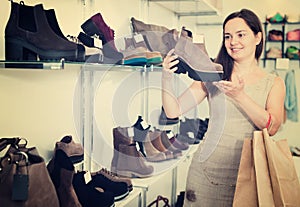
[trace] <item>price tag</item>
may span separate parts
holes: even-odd
[[[134,129],[131,127],[130,126],[127,130],[128,134],[129,137],[133,137],[134,135]]]
[[[188,132],[187,135],[191,138],[195,138],[194,135],[194,133],[192,132]]]
[[[91,174],[88,170],[84,175],[84,179],[86,184],[88,184],[92,179]]]
[[[94,42],[94,46],[98,48],[102,48],[102,40],[101,40],[97,38],[93,38]]]
[[[17,201],[26,201],[28,198],[28,192],[29,182],[29,178],[28,174],[14,174],[13,178],[12,195],[12,200]]]
[[[137,141],[136,144],[136,148],[138,152],[140,151],[140,147]]]
[[[141,35],[143,34],[136,34],[135,36],[134,34],[134,39],[136,43],[143,42],[144,40],[143,36]]]
[[[174,133],[171,131],[170,130],[167,134],[167,136],[169,139],[173,137],[174,137]]]
[[[140,122],[142,127],[144,130],[148,128],[150,126],[143,120],[144,121]]]

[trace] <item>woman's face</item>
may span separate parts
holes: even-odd
[[[261,33],[254,35],[253,31],[250,28],[242,18],[235,18],[230,20],[225,24],[224,31],[224,41],[226,49],[229,55],[236,61],[241,61],[248,60],[254,58],[255,58],[255,54],[256,46],[260,43],[261,39]]]

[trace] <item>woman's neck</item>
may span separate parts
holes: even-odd
[[[259,70],[259,67],[256,59],[254,59],[250,61],[236,62],[234,62],[233,71],[233,72],[242,76],[244,76],[251,73],[255,72]]]

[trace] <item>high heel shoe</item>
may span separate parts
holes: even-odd
[[[76,60],[78,52],[77,45],[58,36],[50,27],[42,4],[38,4],[34,6],[26,6],[22,0],[19,4],[11,1],[11,11],[9,19],[5,28],[5,56],[6,60],[15,60],[24,61],[29,60],[33,61],[40,60],[59,60],[63,58],[67,60]]]

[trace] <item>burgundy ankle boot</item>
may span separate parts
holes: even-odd
[[[90,19],[86,20],[81,26],[81,27],[85,33],[89,35],[89,36],[98,35],[99,37],[102,41],[103,49],[103,53],[105,57],[113,59],[115,62],[117,64],[122,62],[123,57],[122,53],[119,52],[115,45],[114,40],[114,30],[109,27],[104,21],[103,16],[99,13],[93,15]]]
[[[23,61],[29,60],[33,61],[40,60],[59,60],[63,58],[67,60],[77,60],[77,45],[58,36],[50,27],[42,4],[38,4],[34,6],[26,6],[23,1],[19,4],[11,1],[11,13],[5,29],[5,56],[6,60],[13,60]]]

